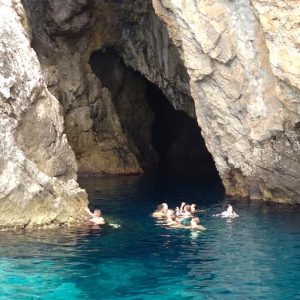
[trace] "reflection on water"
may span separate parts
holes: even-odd
[[[109,222],[120,224],[120,228],[105,226],[99,230],[86,228],[52,230],[18,233],[0,232],[0,299],[244,299],[294,299],[300,296],[300,226],[299,209],[288,206],[263,204],[259,202],[231,201],[240,217],[229,221],[211,216],[221,211],[226,201],[222,189],[218,184],[208,183],[202,184],[196,179],[178,180],[137,176],[135,177],[103,178],[83,178],[81,182],[87,189],[92,200],[91,208],[100,207]],[[171,207],[175,207],[182,201],[196,203],[200,209],[205,209],[200,215],[203,225],[208,229],[203,232],[192,231],[188,229],[172,228],[158,223],[149,216],[157,204],[164,201],[168,202]]]

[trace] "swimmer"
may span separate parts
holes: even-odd
[[[197,209],[197,205],[195,204],[191,204],[191,213],[193,214],[197,212],[205,212],[205,210],[201,210]]]
[[[172,209],[168,210],[166,214],[167,220],[171,218],[174,214],[174,210],[170,210]]]
[[[182,225],[180,221],[176,216],[174,213],[167,221],[167,225],[171,226],[172,227],[182,227]]]
[[[186,225],[190,223],[190,218],[194,216],[191,213],[191,206],[182,202],[181,206],[179,210],[180,211],[177,211],[176,215],[180,221],[182,225]]]
[[[168,210],[167,214],[166,215],[167,219],[166,221],[169,226],[172,222],[173,224],[173,220],[175,215],[173,210]]]
[[[166,216],[166,212],[165,210],[166,206],[163,204],[167,204],[165,203],[161,204],[160,203],[157,207],[156,211],[152,213],[152,216],[158,218],[164,217]]]
[[[197,204],[191,204],[191,212],[193,215],[196,211],[197,213],[196,205]]]
[[[180,221],[176,216],[174,212],[174,210],[168,210],[167,214],[166,225],[174,227],[180,227],[182,225]]]
[[[239,216],[233,209],[232,205],[228,204],[226,207],[226,210],[219,214],[213,216],[219,216],[223,218],[232,218],[239,217]]]
[[[180,215],[180,216],[187,217],[191,217],[192,215],[191,209],[191,205],[187,204],[185,205],[184,206],[183,210]]]
[[[192,215],[190,212],[190,205],[186,205],[183,212],[180,214],[178,218],[182,225],[188,226],[186,225],[190,224],[190,221],[193,216]]]
[[[168,213],[169,209],[168,208],[168,204],[166,203],[162,203],[163,207],[163,213],[166,215]]]
[[[87,208],[86,210],[88,214],[92,217],[87,223],[87,225],[101,225],[105,224],[105,221],[103,217],[101,216],[102,214],[101,210],[97,209],[93,211],[95,212],[93,213]]]
[[[193,217],[190,222],[190,228],[195,229],[206,230],[206,228],[200,224],[200,219],[197,217]]]
[[[176,207],[176,215],[180,217],[183,216],[191,216],[191,206],[187,204],[184,202],[182,202],[180,208]]]
[[[180,207],[179,212],[182,213],[185,205],[187,204],[184,202],[182,202]]]
[[[174,212],[174,210],[168,210],[167,216],[167,220],[166,220],[168,225],[181,225],[180,219],[178,218],[177,217]]]

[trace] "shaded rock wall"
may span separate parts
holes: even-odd
[[[35,53],[30,46],[27,30],[27,21],[22,5],[17,1],[0,1],[0,145],[0,228],[19,227],[54,226],[81,222],[85,214],[84,210],[87,204],[87,196],[84,190],[80,189],[76,181],[77,167],[74,154],[68,144],[64,130],[62,111],[57,99],[49,93],[40,70],[40,65]]]
[[[147,97],[146,93],[147,81],[138,73],[129,68],[125,65],[120,57],[113,48],[105,48],[95,52],[91,56],[90,62],[92,69],[103,85],[110,91],[112,102],[115,108],[121,124],[122,129],[127,140],[129,147],[136,157],[141,167],[145,167],[158,163],[158,156],[152,145],[152,128],[155,117],[153,112],[147,102]]]
[[[110,92],[103,86],[91,70],[88,62],[92,51],[92,45],[98,37],[91,38],[92,25],[96,26],[96,19],[93,15],[93,11],[89,1],[69,1],[66,5],[59,1],[25,1],[25,5],[32,24],[32,45],[37,52],[42,66],[42,71],[50,91],[58,98],[64,109],[66,132],[70,144],[75,152],[80,173],[122,173],[131,173],[142,172],[136,158],[129,148],[114,106],[112,105]],[[106,38],[100,39],[99,45],[100,49]]]
[[[107,89],[103,83],[95,76],[89,64],[91,55],[96,51],[112,46],[128,65],[144,74],[147,79],[157,84],[176,108],[184,110],[191,115],[195,116],[193,102],[189,94],[187,73],[181,61],[176,47],[169,41],[166,27],[154,13],[151,3],[147,1],[104,1],[69,1],[66,7],[59,1],[47,1],[23,0],[31,23],[32,35],[32,44],[38,55],[42,66],[42,70],[49,89],[59,100],[63,104],[68,139],[76,155],[79,173],[122,174],[138,173],[142,172],[142,165],[147,164],[147,160],[155,160],[153,151],[149,150],[148,154],[141,151],[141,147],[129,137],[127,128],[122,127],[122,118],[126,115],[141,115],[146,116],[140,136],[149,136],[149,127],[152,118],[148,108],[144,105],[137,106],[132,103],[142,102],[132,98],[133,93],[124,97],[121,105],[116,99],[113,89]],[[127,91],[131,86],[127,85]],[[123,105],[126,101],[129,105]]]
[[[155,115],[155,117],[152,128],[152,145],[159,155],[160,165],[166,170],[167,168],[176,169],[180,172],[184,169],[188,169],[196,173],[200,171],[214,173],[218,178],[218,175],[212,158],[206,147],[199,127],[196,119],[189,116],[188,114],[181,110],[175,110],[162,93],[154,84],[148,82],[146,89],[147,100]]]

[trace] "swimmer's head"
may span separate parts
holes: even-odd
[[[229,204],[228,203],[227,208],[226,210],[230,213],[234,212],[233,211],[233,207]]]
[[[191,211],[192,213],[196,212],[196,204],[191,204]]]
[[[97,209],[95,210],[94,211],[94,217],[100,217],[102,213],[101,214],[101,210]]]
[[[164,206],[161,204],[157,206],[157,212],[162,212],[164,210]]]
[[[162,203],[163,207],[163,210],[166,211],[168,210],[168,206],[167,203]]]
[[[184,211],[190,213],[191,211],[191,205],[188,205],[188,204],[184,206]]]

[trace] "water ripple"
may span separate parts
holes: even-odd
[[[120,224],[120,228],[115,229],[107,225],[99,230],[92,230],[87,228],[40,231],[28,233],[0,233],[0,299],[176,299],[295,299],[300,297],[300,238],[300,225],[299,210],[290,207],[262,204],[258,202],[239,201],[231,200],[240,217],[229,222],[224,219],[212,217],[212,215],[221,211],[226,201],[221,188],[186,182],[182,186],[176,183],[145,179],[141,177],[84,180],[92,199],[91,208],[100,207],[109,222]],[[206,211],[199,214],[207,231],[198,233],[185,229],[168,228],[165,224],[156,223],[149,215],[158,203],[166,200],[173,208],[181,202],[190,200]]]

